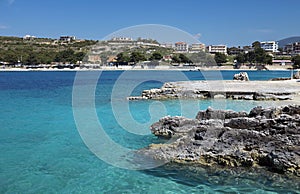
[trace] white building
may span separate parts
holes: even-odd
[[[23,40],[32,40],[36,38],[35,36],[27,35],[26,34],[23,38]]]
[[[227,54],[227,46],[225,45],[209,45],[208,48],[208,52],[211,53],[220,53]]]
[[[189,51],[192,52],[202,52],[200,51],[205,52],[205,44],[199,43],[194,43],[196,44],[191,44],[189,48]]]
[[[114,37],[110,40],[113,41],[120,42],[124,42],[125,40],[125,42],[129,41],[129,42],[133,41],[133,39],[129,37]]]
[[[178,52],[188,52],[188,44],[184,42],[176,42],[175,45],[175,50]]]
[[[173,48],[173,44],[171,43],[163,43],[159,45],[161,46],[159,47],[168,48]]]
[[[161,45],[159,44],[154,43],[140,42],[136,42],[135,45],[144,46],[151,46],[158,47]]]
[[[260,42],[261,46],[261,48],[265,50],[265,51],[272,52],[278,52],[278,42],[274,41],[263,41],[265,42]]]
[[[70,42],[76,40],[76,37],[74,36],[60,36],[60,39],[59,40],[63,42]]]

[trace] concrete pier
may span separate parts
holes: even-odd
[[[168,82],[163,85],[160,89],[156,89],[144,90],[140,96],[127,97],[130,100],[153,99],[195,99],[218,98],[236,99],[255,100],[291,100],[296,96],[300,96],[300,80],[269,81],[231,81],[217,80],[215,81],[192,81],[172,82]]]

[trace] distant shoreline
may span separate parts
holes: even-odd
[[[167,66],[159,66],[155,68],[143,68],[139,66],[135,67],[129,66],[117,67],[103,66],[105,67],[94,69],[89,69],[85,68],[81,69],[80,68],[70,69],[30,69],[16,68],[12,68],[0,69],[0,72],[16,72],[21,71],[19,72],[42,71],[55,71],[59,72],[68,71],[117,71],[262,71],[252,68],[250,69],[246,66],[239,69],[235,69],[231,67],[227,66],[214,67],[210,67],[182,68],[178,68]],[[268,70],[273,71],[291,71],[290,67],[288,66],[285,67],[281,66],[266,66]]]

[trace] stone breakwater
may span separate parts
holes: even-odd
[[[224,81],[221,80],[217,81],[194,81],[172,82],[168,82],[163,85],[160,89],[156,89],[144,90],[140,96],[136,96],[128,97],[128,100],[141,100],[152,99],[156,100],[171,99],[195,99],[218,98],[234,99],[255,100],[289,100],[293,99],[295,95],[300,95],[300,84],[299,80],[271,81]]]
[[[157,160],[165,160],[177,164],[195,164],[203,166],[218,167],[232,167],[241,168],[262,169],[273,172],[300,177],[300,105],[289,105],[275,108],[266,108],[258,107],[254,108],[248,113],[223,110],[214,110],[210,108],[204,111],[199,111],[195,119],[190,119],[178,116],[174,117],[164,117],[150,127],[153,134],[159,137],[169,139],[169,142],[164,144],[152,144],[148,147],[138,151]]]

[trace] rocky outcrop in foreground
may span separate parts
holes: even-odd
[[[153,144],[146,148],[141,150],[141,152],[156,159],[169,161],[173,163],[181,163],[198,164],[203,166],[230,167],[242,167],[262,169],[283,174],[292,175],[300,177],[300,105],[289,105],[276,108],[267,108],[257,107],[252,109],[250,113],[208,109],[198,113],[195,119],[190,119],[182,117],[164,117],[151,126],[151,130],[154,135],[164,138],[169,139],[169,143],[161,144]]]

